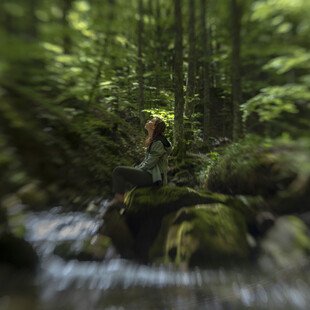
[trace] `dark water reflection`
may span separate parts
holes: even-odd
[[[102,223],[100,219],[83,213],[59,213],[59,209],[55,208],[50,212],[29,214],[27,220],[27,239],[34,245],[41,257],[41,264],[36,276],[18,273],[5,269],[0,272],[0,310],[57,309],[89,310],[102,309],[261,309],[307,309],[310,302],[310,278],[307,266],[291,266],[283,270],[276,270],[271,274],[267,274],[255,268],[242,268],[231,270],[205,270],[197,269],[185,272],[166,267],[156,267],[140,265],[118,258],[108,259],[101,262],[81,262],[74,260],[67,262],[52,254],[55,246],[63,240],[72,241],[77,248],[81,246],[83,240],[95,234]]]

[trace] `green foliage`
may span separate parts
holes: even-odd
[[[261,89],[259,94],[246,102],[242,107],[244,112],[243,116],[245,121],[250,113],[256,112],[259,116],[260,122],[269,121],[278,118],[283,112],[294,113],[298,112],[296,105],[297,102],[304,102],[305,105],[310,99],[310,91],[307,87],[303,85],[291,84],[286,85],[269,87]]]
[[[282,214],[286,212],[297,212],[306,210],[309,200],[310,169],[308,159],[310,150],[309,137],[304,137],[297,139],[292,139],[289,135],[285,134],[276,139],[264,138],[252,135],[248,135],[245,139],[231,145],[224,149],[223,154],[209,165],[206,170],[207,180],[205,185],[209,190],[227,194],[256,195],[261,195],[269,200],[269,207],[275,211]]]
[[[2,174],[3,192],[14,190],[28,182],[32,177],[46,180],[47,184],[56,183],[62,188],[95,188],[97,192],[110,187],[111,172],[116,164],[132,164],[142,151],[137,142],[144,139],[139,132],[139,103],[143,99],[144,114],[161,116],[167,123],[167,136],[172,142],[174,127],[174,35],[173,2],[163,0],[143,2],[144,6],[142,42],[142,53],[143,75],[139,77],[137,23],[139,19],[138,1],[49,1],[3,0],[0,4],[0,113],[0,169]],[[279,136],[286,133],[292,137],[307,136],[309,109],[309,67],[308,38],[309,26],[308,1],[256,0],[242,0],[243,15],[241,29],[241,56],[244,104],[242,108],[248,131],[255,130],[265,134]],[[214,127],[209,138],[231,137],[231,31],[229,25],[231,14],[227,1],[210,1],[208,8],[208,25],[210,32],[210,50],[211,112]],[[201,67],[202,55],[202,44],[200,40],[200,5],[198,0],[196,7],[196,78],[193,99],[194,110],[190,119],[184,118],[185,147],[190,151],[211,150],[202,139],[204,105],[201,99],[203,78]],[[183,86],[185,91],[189,61],[189,39],[187,29],[184,33],[184,77]],[[215,151],[209,154],[210,162],[209,167],[220,159]],[[190,21],[187,6],[183,8],[184,26]],[[144,98],[140,98],[139,85],[142,77]]]
[[[286,73],[294,69],[298,69],[309,70],[310,66],[310,56],[309,52],[304,49],[298,48],[294,48],[292,49],[292,53],[291,55],[287,55],[281,56],[274,58],[267,63],[263,68],[265,70],[275,71],[276,73],[281,75],[282,74]]]

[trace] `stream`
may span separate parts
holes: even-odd
[[[122,259],[113,253],[102,262],[72,260],[66,261],[53,254],[55,246],[64,241],[70,241],[78,248],[85,239],[96,234],[102,222],[100,214],[95,215],[79,212],[69,212],[63,213],[61,207],[55,207],[49,211],[29,213],[25,216],[26,232],[26,239],[33,245],[40,257],[40,265],[35,275],[0,268],[0,310],[35,310],[39,309],[56,310],[135,309],[291,309],[309,309],[310,299],[310,279],[309,266],[292,266],[283,270],[275,270],[272,274],[261,271],[258,267],[228,269],[202,269],[196,268],[189,271],[182,271],[171,267],[139,265],[127,260]]]

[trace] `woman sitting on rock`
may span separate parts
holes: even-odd
[[[145,145],[147,148],[145,156],[143,160],[140,164],[133,167],[127,166],[117,166],[113,171],[113,192],[115,195],[113,199],[108,202],[108,207],[119,204],[124,202],[124,194],[128,189],[126,183],[130,183],[133,187],[136,186],[138,187],[166,185],[167,183],[168,157],[172,151],[172,146],[171,144],[164,135],[164,133],[166,126],[165,122],[159,117],[155,117],[146,122],[145,127],[148,133],[148,135],[145,141]]]

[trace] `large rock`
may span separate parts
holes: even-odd
[[[5,196],[1,201],[0,204],[0,226],[1,224],[1,213],[5,215],[6,219],[5,224],[6,222],[6,229],[15,235],[15,236],[23,238],[24,237],[26,232],[25,221],[25,212],[26,206],[22,204],[20,199],[14,194],[13,194]]]
[[[34,270],[37,265],[39,260],[37,254],[33,248],[28,242],[21,238],[17,237],[10,233],[5,232],[0,235],[0,263],[4,263],[9,264],[17,268],[28,269]]]
[[[261,253],[259,259],[259,263],[264,270],[272,271],[278,268],[294,268],[309,262],[310,248],[310,238],[307,230],[307,226],[297,217],[290,215],[288,216],[284,216],[277,219],[274,226],[267,232],[265,237],[261,243]]]
[[[18,190],[17,195],[21,200],[23,204],[25,204],[33,208],[41,208],[45,207],[48,201],[48,197],[47,193],[40,188],[40,184],[39,181],[33,181],[32,183],[28,183]]]
[[[188,208],[183,208],[177,212],[170,214],[163,220],[160,232],[149,252],[149,257],[151,261],[156,262],[172,263],[181,266],[220,266],[224,264],[230,264],[241,260],[245,260],[249,257],[250,249],[247,240],[247,230],[244,216],[239,212],[225,205],[217,203],[218,204],[198,205]]]
[[[110,238],[106,236],[101,235],[97,235],[92,237],[85,240],[80,244],[73,243],[72,241],[65,241],[57,245],[54,250],[54,254],[59,256],[66,260],[70,260],[75,259],[82,261],[88,261],[90,260],[101,261],[106,258],[109,253],[109,250],[112,249],[112,243]]]
[[[156,236],[160,228],[163,217],[168,214],[176,211],[183,207],[215,202],[219,200],[206,193],[200,193],[188,187],[164,186],[155,188],[157,187],[133,188],[125,197],[126,208],[124,214],[125,219],[132,234],[135,242],[134,248],[137,255],[144,261],[148,261],[148,251]]]
[[[270,210],[279,214],[283,214],[307,211],[310,200],[310,171],[308,163],[309,161],[310,139],[301,139],[294,141],[275,140],[271,142],[258,137],[250,137],[240,142],[233,144],[226,148],[223,154],[208,167],[206,187],[212,191],[233,195],[260,195],[267,199],[269,203]]]
[[[184,187],[172,186],[168,185],[166,186],[156,187],[152,187],[134,188],[126,194],[125,198],[126,210],[126,214],[131,214],[143,212],[148,212],[152,210],[160,210],[164,209],[166,213],[170,211],[174,211],[179,208],[186,206],[197,204],[207,203],[211,203],[217,201],[211,194],[199,192],[189,187]]]

